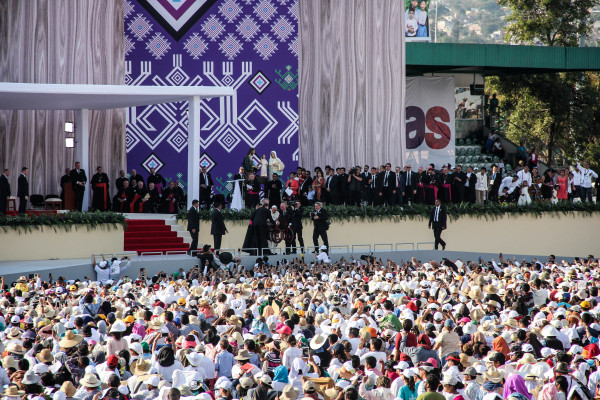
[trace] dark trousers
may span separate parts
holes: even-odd
[[[222,235],[218,234],[220,235],[213,235],[214,241],[214,247],[215,253],[221,248],[222,236]]]
[[[296,242],[296,238],[297,239],[300,246],[302,253],[304,250],[303,230],[301,227],[300,229],[296,230],[294,230],[294,234],[293,243],[294,250],[297,250]]]
[[[591,203],[593,202],[592,195],[592,190],[591,186],[590,188],[579,187],[581,188],[581,200],[582,202],[586,202],[587,201]]]
[[[200,191],[200,196],[199,200],[201,204],[210,205],[211,201],[210,200],[210,196],[211,192],[210,189],[206,188],[206,189],[201,188]]]
[[[438,250],[438,246],[441,244],[444,250],[446,246],[446,242],[441,238],[442,228],[441,226],[433,226],[434,237],[435,241],[434,246],[435,250]]]
[[[406,186],[404,189],[404,194],[402,197],[402,203],[404,204],[408,204],[408,202],[410,202],[414,201],[414,196],[413,191],[414,189],[410,186]]]
[[[254,209],[259,202],[259,195],[257,194],[247,194],[246,197],[246,207],[252,209]]]
[[[498,197],[498,188],[496,187],[492,187],[489,192],[489,200],[492,204],[493,203],[497,204],[499,200]]]
[[[27,201],[25,197],[19,197],[19,210],[18,208],[19,214],[26,214],[27,208]]]
[[[74,190],[75,194],[75,210],[79,211],[83,211],[82,210],[84,195],[84,190],[82,189],[77,189],[77,188]],[[80,185],[75,185],[78,186]]]
[[[315,251],[318,251],[319,244],[318,240],[320,236],[323,241],[323,243],[329,250],[329,245],[328,240],[327,231],[325,228],[317,227],[315,225],[313,232],[313,243],[315,247]]]
[[[259,250],[259,257],[264,252],[268,255],[268,246],[267,237],[268,233],[266,224],[263,226],[254,226],[254,239],[256,246]]]
[[[384,187],[382,190],[383,203],[385,203],[387,205],[393,205],[393,195],[394,197],[393,189],[390,187]]]
[[[7,208],[7,200],[5,196],[4,198],[0,199],[0,215],[5,215]]]
[[[370,205],[379,205],[382,198],[380,196],[379,198],[379,193],[377,189],[375,188],[370,188],[369,191],[369,199],[368,201]]]
[[[350,190],[349,195],[348,205],[359,205],[360,203],[361,196],[361,192],[359,191],[351,191]]]
[[[190,235],[191,235],[192,241],[190,245],[190,247],[188,251],[191,255],[191,251],[197,250],[198,246],[198,230],[196,230],[196,232],[189,231]]]

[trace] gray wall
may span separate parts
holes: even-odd
[[[103,84],[124,84],[124,67],[123,33],[124,25],[122,0],[0,0],[0,82]],[[64,149],[64,121],[74,121],[74,111],[0,111],[0,168],[8,167],[12,170],[11,185],[16,196],[16,182],[22,166],[30,167],[30,194],[59,194],[58,184],[65,167],[72,167],[74,161],[74,149]],[[90,168],[94,170],[97,165],[102,165],[113,181],[118,175],[118,169],[125,167],[125,114],[123,110],[91,111],[90,120]]]
[[[301,0],[299,28],[302,49],[300,59],[300,165],[309,168],[329,164],[333,166],[346,166],[367,163],[371,165],[390,162],[394,165],[401,165],[401,134],[404,130],[403,96],[405,83],[402,18],[404,6],[402,0]]]

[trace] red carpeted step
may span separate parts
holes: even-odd
[[[171,231],[171,225],[167,225],[164,220],[155,219],[145,220],[139,220],[131,219],[127,221],[127,229],[124,234],[124,251],[137,251],[139,255],[144,252],[159,252],[163,253],[174,251],[188,251],[189,245],[184,242],[183,238],[179,237],[176,231]]]
[[[125,231],[125,239],[134,238],[147,238],[164,237],[168,238],[173,237],[177,237],[177,231],[137,231],[133,232]]]
[[[165,254],[168,252],[178,252],[174,254],[182,254],[185,252],[187,252],[188,248],[184,249],[172,249],[154,250],[137,250],[137,251],[138,255],[141,255],[143,253],[150,252],[154,253],[161,252],[159,253]],[[136,250],[132,250],[132,251],[136,251]]]
[[[157,220],[145,219],[139,220],[127,219],[126,221],[128,225],[134,226],[141,225],[166,225],[165,221],[163,220]]]
[[[137,225],[129,226],[128,224],[127,228],[127,232],[135,232],[156,231],[171,231],[171,227],[166,225]]]
[[[149,238],[127,238],[125,241],[125,245],[143,245],[147,243],[150,244],[179,244],[183,243],[183,238],[179,237],[151,237]]]

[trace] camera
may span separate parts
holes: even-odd
[[[376,258],[372,254],[366,255],[362,255],[361,254],[360,259],[369,263],[374,263],[374,262]]]

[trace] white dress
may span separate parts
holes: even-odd
[[[527,205],[532,203],[528,190],[528,187],[526,186],[521,188],[521,192],[520,196],[518,200],[518,205]]]
[[[551,202],[553,204],[558,204],[557,191],[555,188],[553,191]]]

